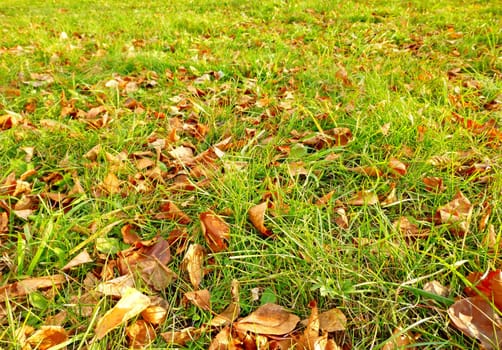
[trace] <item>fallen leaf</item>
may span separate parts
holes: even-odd
[[[268,206],[267,201],[262,203],[254,206],[249,209],[248,213],[248,217],[250,221],[253,225],[260,233],[266,237],[269,237],[273,235],[273,232],[265,227],[264,223],[265,213]]]
[[[227,326],[221,330],[213,339],[210,344],[208,348],[208,350],[226,350],[235,349],[233,345],[234,340],[231,334],[230,328],[231,327]]]
[[[482,275],[479,272],[471,273],[466,277],[473,284],[473,288],[466,288],[466,293],[470,296],[476,296],[481,293],[485,295],[491,301],[496,305],[499,310],[502,310],[502,270],[493,270],[495,271],[490,271]]]
[[[192,303],[194,305],[204,310],[211,311],[210,294],[209,290],[205,289],[204,290],[200,290],[192,292],[187,292],[184,294],[184,298],[188,301]]]
[[[199,287],[201,282],[204,275],[204,270],[203,265],[205,254],[205,250],[201,245],[197,244],[191,244],[188,249],[182,261],[182,265],[187,272],[189,276],[190,282],[196,291]]]
[[[380,177],[383,175],[383,171],[381,171],[378,167],[374,166],[359,166],[351,168],[347,168],[348,171],[350,171],[368,176],[373,177]]]
[[[405,332],[399,327],[393,331],[392,337],[384,344],[382,350],[392,350],[411,349],[413,350],[417,348],[409,345],[415,344],[415,337],[409,332]]]
[[[391,122],[387,123],[381,126],[380,130],[381,132],[384,136],[388,136],[390,131],[391,123],[389,123]]]
[[[449,288],[444,286],[439,282],[434,280],[426,283],[423,288],[424,291],[437,295],[442,296],[447,298],[450,293],[450,292]]]
[[[369,205],[374,205],[380,202],[379,201],[377,194],[372,191],[368,190],[364,190],[356,193],[346,204],[358,206]]]
[[[230,228],[226,222],[221,219],[221,218],[210,212],[205,212],[200,214],[199,218],[200,218],[202,229],[206,242],[211,250],[216,253],[226,250],[228,247],[228,243],[227,243],[230,238]]]
[[[442,224],[448,225],[449,231],[457,235],[463,236],[469,232],[469,228],[473,207],[469,200],[460,192],[457,192],[453,200],[447,204],[439,208],[436,212],[436,219]]]
[[[295,328],[300,319],[299,317],[286,311],[286,310],[277,304],[267,303],[259,308],[248,316],[240,320],[234,325],[237,330],[243,332],[247,332],[247,331],[259,334],[268,335],[283,335],[292,332]]]
[[[418,225],[411,223],[407,217],[403,216],[396,220],[393,224],[394,229],[401,233],[402,237],[406,239],[413,239],[425,237],[429,235],[429,230],[421,230]]]
[[[407,166],[403,163],[397,159],[393,158],[392,157],[389,161],[389,168],[396,174],[400,176],[404,176],[407,172]]]
[[[42,326],[39,330],[35,331],[27,340],[27,343],[36,348],[42,350],[48,350],[55,346],[64,342],[68,340],[68,334],[64,328],[60,326]]]
[[[337,216],[335,218],[335,222],[340,228],[344,229],[348,229],[349,227],[349,223],[346,211],[343,207],[338,207],[340,208],[335,208],[335,212]]]
[[[159,213],[155,215],[155,218],[160,220],[163,219],[172,220],[177,222],[181,224],[188,224],[192,221],[188,215],[186,214],[173,203],[169,201],[161,204]]]
[[[338,69],[335,74],[335,77],[343,82],[343,86],[344,85],[348,87],[353,85],[348,77],[348,74],[344,66],[340,64],[338,64]]]
[[[37,290],[41,290],[53,287],[57,287],[67,281],[66,276],[61,274],[57,274],[57,275],[29,278],[0,287],[0,302],[17,297],[25,296]]]
[[[208,324],[208,326],[213,327],[220,327],[228,325],[234,322],[238,317],[240,313],[240,297],[239,292],[240,286],[238,280],[232,280],[231,287],[231,302],[224,311],[214,317]]]
[[[146,347],[154,341],[156,337],[156,332],[152,325],[148,323],[144,320],[138,320],[126,328],[126,334],[128,338],[129,347],[133,349]]]
[[[426,177],[422,179],[422,180],[426,187],[425,186],[426,191],[431,192],[438,193],[445,192],[443,191],[447,188],[444,187],[442,178],[438,177]]]
[[[119,297],[121,297],[127,289],[132,287],[136,284],[134,278],[131,274],[127,274],[101,283],[96,286],[96,291],[105,295]]]
[[[103,181],[100,186],[103,190],[110,194],[116,194],[120,192],[120,182],[116,175],[115,174],[110,172],[105,177]]]
[[[158,325],[162,324],[165,320],[167,316],[167,309],[159,305],[150,305],[150,306],[145,309],[145,310],[141,312],[141,317],[146,321],[154,325]]]
[[[321,331],[328,332],[342,331],[346,329],[347,321],[346,317],[342,311],[337,308],[333,308],[333,309],[323,312],[319,314],[319,320],[320,324],[319,327]]]
[[[127,287],[123,293],[122,297],[113,308],[105,313],[105,315],[98,320],[95,330],[95,335],[98,340],[102,339],[107,334],[112,330],[122,324],[124,324],[130,319],[138,315],[150,305],[150,298],[140,292],[134,288]]]
[[[132,244],[140,241],[141,240],[139,236],[134,230],[134,225],[130,224],[126,224],[121,228],[121,232],[124,243],[128,244]]]
[[[185,346],[189,342],[197,340],[201,336],[203,329],[201,328],[189,327],[179,331],[173,331],[161,333],[161,335],[168,344],[176,344],[181,346]]]
[[[500,317],[485,297],[480,296],[476,296],[462,299],[456,302],[448,309],[448,313],[455,327],[467,335],[480,341],[485,350],[498,349],[502,346],[502,321]]]
[[[83,250],[83,251],[76,256],[61,269],[65,271],[70,269],[74,267],[82,265],[86,263],[93,262],[93,260],[90,256],[86,249]]]

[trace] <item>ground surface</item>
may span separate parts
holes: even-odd
[[[239,316],[245,317],[267,302],[278,304],[303,319],[309,317],[314,299],[320,311],[338,309],[348,320],[328,336],[346,349],[395,348],[387,342],[395,330],[404,341],[429,349],[477,348],[476,341],[454,328],[446,311],[470,283],[466,275],[500,268],[501,209],[502,37],[502,4],[498,1],[175,1],[52,1],[0,0],[0,277],[1,281],[0,348],[35,348],[40,341],[65,340],[69,348],[127,349],[131,326],[143,318],[140,334],[156,335],[150,348],[168,347],[169,333],[193,326],[200,337],[185,347],[206,349],[222,327],[208,327],[208,322],[230,304],[232,280],[239,281]],[[122,291],[103,293],[103,284],[120,276],[131,276],[130,285],[148,297],[145,305],[155,304],[166,318],[157,323],[132,309],[130,320],[102,318],[124,296]],[[433,281],[448,288],[441,297],[426,284]],[[133,293],[133,304],[141,305],[142,296]],[[34,333],[51,324],[53,333]],[[84,259],[62,270],[77,255]],[[299,324],[293,334],[303,334]]]

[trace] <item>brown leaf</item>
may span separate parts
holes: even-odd
[[[142,348],[147,346],[153,342],[156,338],[156,334],[155,330],[152,325],[148,323],[144,320],[138,320],[126,328],[126,334],[128,338],[129,343],[129,347],[133,349],[136,348]]]
[[[394,229],[401,233],[405,239],[414,239],[423,237],[427,237],[429,234],[429,230],[421,230],[418,225],[411,223],[407,217],[403,216],[396,220],[393,224]]]
[[[265,213],[268,206],[268,202],[264,202],[254,206],[250,208],[248,212],[248,216],[250,221],[253,225],[260,233],[266,237],[269,237],[273,235],[273,232],[265,227],[264,223]]]
[[[394,350],[409,349],[413,350],[417,347],[409,346],[415,342],[414,336],[409,332],[405,332],[399,327],[394,330],[392,337],[384,344],[382,350]]]
[[[86,249],[83,250],[83,251],[76,256],[61,269],[65,271],[77,266],[79,266],[86,263],[93,262],[93,260],[90,256]]]
[[[407,172],[407,166],[403,163],[397,159],[393,158],[392,157],[389,161],[389,168],[396,174],[400,176],[404,176]]]
[[[374,166],[359,166],[357,167],[351,168],[347,168],[348,171],[350,171],[361,174],[371,177],[380,177],[383,175],[383,171],[381,171],[378,167]]]
[[[338,207],[340,208],[335,208],[336,218],[335,217],[335,222],[340,228],[344,229],[348,229],[349,227],[349,223],[346,211],[343,207]]]
[[[483,347],[488,350],[493,349],[499,349],[502,344],[502,321],[499,315],[485,298],[481,296],[477,296],[462,299],[456,302],[448,309],[448,313],[454,325],[465,334],[480,341]]]
[[[133,288],[128,287],[123,293],[122,297],[113,308],[105,313],[105,315],[98,320],[95,330],[95,335],[98,340],[101,339],[112,330],[122,324],[124,324],[130,319],[138,315],[150,305],[150,298]]]
[[[121,228],[121,232],[124,243],[128,244],[132,244],[140,241],[141,240],[139,236],[134,230],[134,225],[130,224],[126,224]]]
[[[193,292],[186,292],[184,295],[184,299],[185,297],[187,301],[189,301],[194,305],[204,310],[211,311],[210,294],[209,290],[205,289],[204,290],[200,290]]]
[[[468,233],[473,209],[473,207],[468,199],[461,192],[457,192],[453,200],[447,204],[439,208],[436,212],[436,218],[440,223],[448,226],[450,232],[462,236]]]
[[[161,335],[168,344],[175,344],[185,346],[188,342],[196,340],[201,336],[203,329],[201,328],[196,329],[195,327],[189,327],[179,331],[172,331],[161,333]]]
[[[154,216],[158,220],[164,219],[176,221],[181,224],[189,224],[191,221],[190,217],[186,214],[173,203],[169,201],[164,203],[160,206],[160,212]]]
[[[55,346],[64,342],[68,340],[68,334],[64,328],[59,326],[43,326],[38,330],[27,339],[27,343],[36,348],[42,350],[48,350]]]
[[[238,331],[245,332],[251,332],[266,335],[283,335],[292,332],[295,328],[300,319],[299,317],[284,310],[281,306],[271,303],[267,303],[248,316],[238,321],[235,326]]]
[[[237,280],[233,280],[231,286],[231,291],[232,301],[224,311],[214,317],[208,324],[208,326],[213,327],[220,327],[228,325],[232,323],[236,320],[240,313],[240,306],[239,283]]]
[[[445,192],[443,191],[447,188],[444,187],[442,178],[438,177],[426,177],[422,179],[422,180],[426,187],[425,188],[427,191],[432,192],[438,193]]]
[[[326,131],[326,135],[327,133],[332,138],[334,142],[333,146],[344,146],[348,144],[352,139],[353,136],[351,131],[349,128],[341,127],[340,128],[336,128]]]
[[[131,274],[127,274],[122,276],[100,283],[96,286],[96,291],[109,296],[121,297],[126,289],[134,286],[135,284],[134,278]]]
[[[61,274],[49,276],[29,278],[0,287],[0,302],[17,297],[24,296],[28,294],[37,290],[45,289],[53,287],[57,287],[62,284],[66,282],[66,276]]]
[[[319,314],[320,330],[325,332],[329,332],[342,331],[346,329],[347,321],[346,317],[342,311],[337,308],[333,308],[333,309],[323,312]]]
[[[342,81],[343,85],[348,86],[348,87],[353,85],[348,77],[348,74],[344,66],[340,64],[339,63],[337,72],[335,73],[335,77],[340,80]]]
[[[367,190],[363,190],[356,193],[346,204],[358,206],[369,205],[373,205],[379,203],[379,200],[377,194],[372,191]]]
[[[149,259],[142,260],[138,263],[138,267],[140,271],[140,274],[144,281],[155,290],[160,291],[166,289],[178,277],[177,274],[156,258],[147,258]]]
[[[232,337],[231,333],[230,328],[228,325],[227,327],[223,328],[213,339],[208,349],[209,350],[227,350],[234,349],[233,345],[232,347],[234,341],[235,341]]]
[[[115,174],[110,172],[105,177],[102,183],[101,182],[100,188],[110,194],[116,194],[120,192],[120,181]]]
[[[449,297],[448,296],[450,292],[449,288],[444,286],[439,282],[434,280],[435,281],[428,282],[424,285],[423,290],[436,295],[437,295],[445,297]]]
[[[210,212],[205,212],[200,214],[199,218],[200,218],[203,233],[206,241],[210,249],[215,253],[223,251],[227,249],[228,247],[227,241],[230,239],[230,229],[227,223],[221,219],[221,218]]]
[[[380,130],[381,132],[384,136],[388,136],[390,131],[391,123],[389,123],[391,122],[387,123],[382,126],[381,126]]]
[[[167,316],[167,312],[166,308],[165,308],[160,305],[150,305],[150,306],[145,309],[145,310],[141,312],[141,317],[146,321],[154,325],[158,325],[162,324],[165,320]]]
[[[190,281],[196,291],[199,287],[201,282],[204,275],[204,270],[203,266],[205,254],[205,250],[201,245],[197,244],[191,244],[188,249],[183,259],[182,264],[184,268],[188,273]]]

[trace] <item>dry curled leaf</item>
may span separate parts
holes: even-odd
[[[192,292],[187,292],[184,294],[184,298],[188,301],[192,303],[194,305],[204,310],[211,311],[210,294],[209,290],[205,289],[204,290],[200,290]]]
[[[448,296],[450,292],[449,288],[444,286],[439,282],[435,280],[433,281],[428,282],[423,286],[424,291],[437,295],[445,297],[449,297]]]
[[[201,213],[199,217],[201,222],[203,233],[206,241],[210,249],[214,252],[220,252],[226,250],[228,247],[228,243],[227,243],[230,238],[230,228],[226,222],[221,219],[221,218],[210,212]]]
[[[215,327],[220,327],[228,325],[232,323],[236,320],[240,313],[240,297],[239,292],[240,286],[238,280],[233,280],[231,284],[231,294],[232,298],[231,302],[225,310],[215,316],[208,324],[208,326]]]
[[[61,269],[65,271],[77,266],[79,266],[83,264],[88,263],[93,261],[86,249],[83,250],[83,251],[76,256]]]
[[[122,297],[113,308],[106,312],[98,321],[95,330],[95,335],[98,340],[101,339],[112,330],[122,324],[124,324],[130,319],[138,315],[147,308],[151,302],[149,297],[143,294],[134,288],[127,287],[123,293]]]
[[[183,259],[182,264],[184,268],[187,272],[191,283],[196,291],[199,287],[201,282],[204,275],[204,270],[203,266],[205,254],[205,250],[201,245],[197,244],[191,244],[188,249]]]
[[[235,326],[238,331],[245,332],[251,332],[266,335],[283,335],[289,333],[294,330],[297,324],[301,319],[297,316],[290,313],[280,306],[272,303],[267,303],[259,308],[248,316],[238,321]]]
[[[425,187],[426,191],[431,192],[439,193],[443,192],[446,188],[443,184],[443,182],[442,178],[438,177],[426,177],[422,179],[422,180],[425,185]]]
[[[450,232],[462,236],[468,233],[473,209],[471,202],[460,192],[457,193],[452,201],[441,207],[436,212],[436,218],[439,222],[439,223],[447,225]]]
[[[191,221],[190,217],[186,214],[173,203],[169,201],[164,203],[160,207],[160,212],[155,215],[155,218],[161,220],[161,219],[172,220],[177,222],[181,224],[189,224]]]
[[[369,205],[373,205],[379,203],[379,199],[377,194],[375,192],[365,190],[367,191],[360,191],[355,194],[346,204],[358,206]]]
[[[499,315],[485,297],[480,296],[476,296],[462,299],[454,303],[448,310],[448,314],[452,321],[453,325],[467,335],[480,341],[483,348],[487,350],[498,349],[502,346],[502,321]]]
[[[185,346],[188,342],[196,340],[201,336],[203,329],[201,328],[189,327],[179,331],[172,331],[161,333],[161,335],[168,344],[176,344],[181,346]]]
[[[28,278],[23,280],[9,284],[0,287],[0,302],[17,297],[25,296],[34,291],[58,286],[66,282],[66,276],[61,274],[56,275],[40,277]]]
[[[68,340],[68,334],[64,328],[60,326],[42,326],[40,330],[35,331],[27,340],[28,344],[41,350],[48,350],[59,344],[60,344]]]
[[[393,331],[392,337],[384,344],[382,350],[392,350],[409,349],[413,350],[417,347],[409,346],[416,342],[415,341],[416,336],[415,336],[409,332],[405,332],[399,327]]]
[[[132,349],[139,348],[143,348],[147,346],[155,340],[156,336],[155,330],[152,325],[144,320],[138,320],[126,328],[126,333],[129,343],[129,347]]]
[[[400,176],[404,176],[407,172],[407,166],[396,158],[391,158],[389,161],[389,168],[396,174]]]
[[[267,201],[262,203],[254,206],[250,208],[248,212],[248,216],[250,221],[257,230],[266,237],[269,237],[273,235],[272,231],[266,228],[264,224],[265,215],[268,205]]]

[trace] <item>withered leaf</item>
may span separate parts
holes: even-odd
[[[457,193],[452,201],[441,207],[436,212],[436,219],[442,224],[446,224],[452,233],[462,236],[468,233],[473,209],[471,202],[460,192]]]
[[[473,283],[474,288],[466,288],[466,293],[470,296],[476,296],[480,293],[484,294],[491,301],[496,305],[499,310],[502,310],[502,270],[493,270],[495,271],[490,271],[482,275],[478,272],[470,273],[467,277],[468,280]]]
[[[210,294],[209,290],[205,289],[204,290],[200,290],[192,292],[186,292],[183,297],[187,299],[186,300],[190,302],[194,305],[204,310],[211,311]]]
[[[156,334],[155,330],[152,325],[144,320],[138,320],[126,328],[126,334],[128,338],[129,342],[129,347],[133,349],[138,348],[142,348],[147,346],[155,340]]]
[[[133,288],[128,287],[123,293],[122,297],[113,308],[105,313],[105,315],[98,320],[95,330],[95,335],[98,340],[101,339],[112,330],[120,325],[125,323],[128,320],[138,315],[150,305],[150,298]]]
[[[448,313],[454,325],[465,334],[480,341],[483,347],[488,350],[495,349],[499,349],[502,344],[502,321],[499,315],[485,298],[481,296],[477,296],[462,299],[456,302],[448,309]]]
[[[96,291],[109,296],[121,297],[127,288],[133,287],[135,283],[133,275],[129,273],[125,275],[106,281],[101,283],[96,286]]]
[[[363,190],[356,193],[346,204],[358,206],[369,205],[373,205],[379,203],[379,199],[377,194],[375,192],[367,190]]]
[[[189,224],[191,221],[190,217],[186,214],[173,203],[169,201],[164,203],[160,207],[160,212],[154,216],[155,218],[160,220],[162,219],[173,220],[178,222],[181,224]]]
[[[393,224],[394,229],[401,233],[405,239],[414,239],[422,237],[427,237],[430,231],[425,229],[420,229],[419,226],[413,223],[406,217],[403,216],[396,220]]]
[[[415,349],[417,348],[409,346],[415,342],[415,337],[409,332],[405,332],[399,327],[394,330],[392,337],[384,344],[382,349],[385,350]]]
[[[383,171],[378,168],[379,167],[373,166],[359,166],[351,168],[347,168],[347,170],[357,173],[365,175],[372,177],[380,177],[383,175]]]
[[[227,326],[221,330],[214,338],[211,343],[208,349],[209,350],[226,350],[233,349],[235,348],[232,343],[234,342],[234,338],[233,340],[231,333],[230,328],[231,327]]]
[[[267,201],[262,203],[254,206],[250,208],[248,212],[248,216],[250,221],[257,230],[266,237],[269,237],[273,235],[273,232],[265,227],[264,223],[265,213],[268,206]]]
[[[162,324],[165,320],[167,316],[167,309],[160,305],[150,305],[150,306],[145,309],[145,310],[141,312],[141,317],[146,321],[154,325],[158,325]]]
[[[64,342],[68,340],[68,334],[64,328],[60,326],[42,326],[39,330],[35,331],[27,340],[27,343],[36,348],[42,350],[48,350],[55,346]]]
[[[225,250],[229,247],[227,243],[230,238],[230,228],[226,222],[221,219],[221,218],[210,212],[205,212],[200,214],[199,218],[200,218],[203,233],[206,241],[210,249],[214,252],[220,252]]]
[[[407,166],[396,158],[391,158],[389,161],[389,168],[396,174],[400,176],[404,176],[407,172]]]
[[[8,297],[9,299],[17,297],[24,296],[34,291],[58,286],[66,282],[66,276],[58,273],[57,275],[29,278],[0,287],[0,302],[4,302]]]
[[[250,332],[267,335],[283,335],[289,333],[294,330],[300,319],[299,317],[286,311],[286,310],[277,304],[267,303],[248,316],[238,321],[235,325],[236,329],[243,332]]]
[[[319,329],[325,332],[329,332],[342,331],[346,329],[347,321],[346,317],[342,311],[337,308],[333,308],[333,309],[323,312],[318,315],[320,324]]]
[[[83,251],[76,256],[61,269],[65,271],[77,266],[79,266],[86,263],[92,262],[93,260],[90,256],[86,249],[83,250]]]
[[[422,179],[422,180],[425,185],[425,189],[430,192],[440,193],[444,191],[446,189],[444,185],[443,186],[443,182],[442,178],[438,177],[426,177]]]
[[[204,270],[203,266],[205,254],[205,250],[201,245],[197,244],[191,244],[188,249],[183,259],[182,264],[184,268],[187,272],[191,283],[196,291],[199,287],[201,282],[204,275]]]
[[[238,280],[233,280],[231,286],[231,292],[232,300],[231,302],[224,311],[214,317],[208,324],[208,326],[215,327],[219,327],[231,324],[236,320],[240,313],[240,297],[239,292],[240,286]]]
[[[196,340],[201,336],[203,329],[201,328],[189,327],[179,331],[173,331],[161,333],[161,335],[168,344],[175,344],[183,346],[187,344],[188,342]]]
[[[439,282],[435,280],[428,282],[424,285],[423,290],[436,295],[446,297],[448,296],[450,292],[449,288],[444,286]]]

